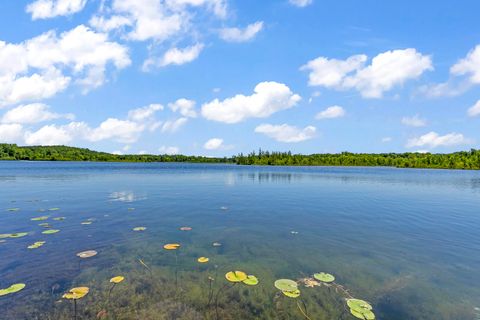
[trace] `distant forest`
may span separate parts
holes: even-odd
[[[240,154],[236,156],[219,158],[196,156],[174,155],[118,155],[79,148],[63,146],[41,146],[21,147],[14,144],[0,144],[0,160],[60,161],[90,161],[113,162],[181,162],[204,163],[228,163],[241,165],[306,166],[383,166],[405,168],[432,168],[455,169],[480,169],[480,150],[473,150],[444,154],[418,153],[389,153],[375,154],[342,152],[337,154],[313,154],[309,155],[293,154],[289,152],[269,152],[260,150],[246,155]]]

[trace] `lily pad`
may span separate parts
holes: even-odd
[[[10,208],[8,209],[7,210],[7,211],[12,212],[16,212],[20,210],[19,208]]]
[[[89,251],[85,251],[78,253],[77,252],[77,256],[81,258],[89,258],[97,255],[98,253],[97,251],[93,250],[87,250]]]
[[[316,273],[312,276],[316,279],[322,282],[329,283],[335,281],[335,277],[332,275],[328,273],[320,272],[321,273]]]
[[[294,281],[289,279],[280,279],[275,281],[274,286],[278,289],[282,291],[292,292],[298,290],[298,286],[297,282]]]
[[[243,283],[250,286],[254,286],[258,284],[259,282],[258,278],[256,276],[252,275],[248,275],[247,277],[248,278],[244,280]]]
[[[66,299],[68,299],[77,300],[82,298],[89,293],[89,288],[87,287],[76,287],[78,288],[74,288],[70,289],[68,293],[65,293],[62,297]]]
[[[301,292],[297,289],[298,290],[290,291],[282,291],[283,294],[288,297],[293,298],[297,298],[299,297]]]
[[[91,225],[92,223],[92,221],[85,221],[80,223],[83,225]]]
[[[183,226],[185,227],[181,227],[180,230],[183,231],[190,231],[193,229],[191,227]]]
[[[375,319],[375,315],[372,311],[372,306],[367,302],[363,300],[357,299],[348,299],[347,301],[347,305],[349,306],[351,314],[357,318],[359,319],[366,320],[373,320]]]
[[[239,271],[229,271],[225,276],[228,281],[236,283],[238,282],[242,282],[248,278],[247,274],[245,272]]]
[[[36,249],[42,246],[47,242],[43,241],[39,241],[37,242],[36,242],[33,244],[27,247],[29,249]]]
[[[205,263],[209,262],[209,258],[205,257],[201,257],[196,260],[200,263]]]
[[[166,250],[175,250],[179,249],[181,245],[176,243],[172,244],[167,244],[162,247]]]
[[[39,217],[29,219],[32,221],[44,221],[50,218],[48,217],[50,216],[41,216]]]
[[[23,232],[25,233],[13,233],[9,235],[9,238],[20,238],[25,236],[29,234],[27,233]]]
[[[17,283],[19,284],[14,284],[12,285],[8,288],[4,289],[0,289],[0,296],[2,296],[18,292],[24,289],[26,285],[22,283]]]
[[[117,284],[122,282],[122,280],[123,282],[125,278],[122,276],[117,276],[115,277],[114,277],[110,279],[110,283],[112,283]]]
[[[61,209],[59,208],[52,208],[48,209],[48,211],[57,211]]]
[[[136,232],[143,231],[144,231],[148,228],[144,227],[136,227],[132,229],[134,230],[132,231],[138,231]]]
[[[41,233],[43,234],[54,234],[59,232],[61,230],[55,229],[49,229],[51,230],[46,230]]]
[[[65,217],[55,217],[57,218],[53,218],[53,220],[58,221],[62,221],[66,219]]]

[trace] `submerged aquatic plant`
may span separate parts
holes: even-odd
[[[178,289],[178,258],[177,251],[181,246],[181,245],[177,243],[172,243],[174,244],[168,244],[164,245],[164,249],[167,250],[171,251],[172,249],[175,253],[175,282],[176,292]]]
[[[77,318],[77,301],[85,296],[89,293],[89,288],[87,287],[77,287],[71,289],[61,297],[65,298],[63,299],[73,300],[74,306],[74,319],[76,320]]]
[[[23,283],[17,283],[19,284],[14,284],[9,287],[5,289],[0,289],[0,296],[3,296],[15,293],[20,291],[24,289],[27,286]]]
[[[111,293],[117,284],[118,284],[124,281],[125,278],[122,276],[118,276],[111,278],[109,282],[113,284],[109,290],[108,294],[107,301],[109,301]]]

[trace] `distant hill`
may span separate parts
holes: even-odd
[[[480,170],[480,150],[463,151],[447,154],[415,153],[390,153],[374,154],[345,152],[336,154],[313,154],[309,155],[293,154],[289,152],[267,152],[261,150],[257,153],[253,152],[247,155],[240,154],[236,156],[219,158],[215,158],[199,156],[171,155],[118,155],[81,148],[62,146],[31,146],[25,147],[12,144],[0,144],[0,160],[60,161],[89,161],[112,162],[181,162],[204,163],[232,163],[242,165],[268,165],[281,166],[285,165],[296,166],[384,166],[404,168],[431,168],[454,169],[467,169]]]

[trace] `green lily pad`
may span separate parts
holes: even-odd
[[[46,228],[51,228],[51,225],[48,223],[40,223],[39,226]]]
[[[298,285],[295,281],[288,279],[280,279],[275,281],[274,286],[278,289],[282,291],[292,292],[298,290]]]
[[[359,319],[366,320],[373,320],[375,319],[375,315],[372,311],[372,306],[367,302],[363,300],[357,299],[348,299],[347,301],[347,305],[349,306],[351,314],[357,318]]]
[[[25,233],[13,233],[9,235],[9,238],[18,238],[23,237],[29,234],[27,233],[23,232]]]
[[[259,282],[258,278],[256,276],[252,275],[248,275],[247,277],[248,278],[244,280],[243,283],[250,286],[254,286],[258,284]]]
[[[48,209],[48,211],[57,211],[61,209],[59,208],[52,208]]]
[[[282,291],[283,294],[288,297],[293,298],[297,298],[299,297],[301,292],[297,289],[298,290],[290,291]]]
[[[43,241],[39,241],[37,242],[36,242],[33,244],[27,247],[29,249],[36,249],[42,246],[47,242]]]
[[[44,221],[50,218],[48,217],[50,216],[41,216],[39,217],[29,219],[32,221]]]
[[[334,281],[335,281],[335,277],[332,275],[328,273],[321,272],[319,273],[315,273],[313,276],[315,279],[321,281],[321,282],[330,283]]]
[[[66,219],[65,217],[55,217],[57,218],[53,218],[53,220],[58,221],[62,221]]]
[[[10,234],[0,234],[0,239],[3,239],[11,237],[10,236]]]
[[[7,210],[7,211],[12,212],[16,212],[20,210],[19,208],[10,208],[8,209]]]
[[[54,234],[59,232],[61,230],[55,229],[49,229],[51,230],[46,230],[41,233],[43,234]]]
[[[0,296],[2,296],[18,292],[24,289],[26,285],[22,283],[18,283],[20,284],[14,284],[8,288],[4,289],[0,289]]]

